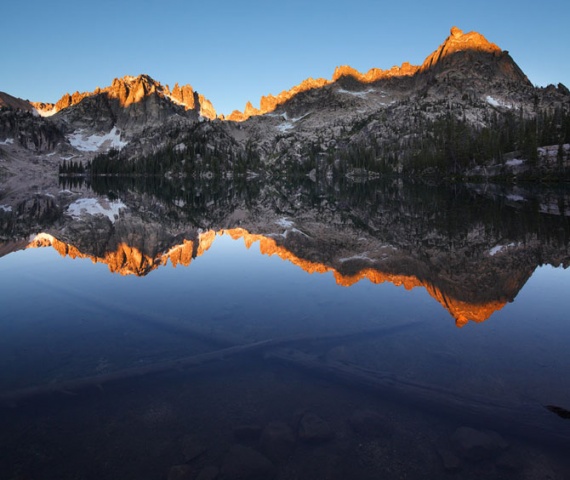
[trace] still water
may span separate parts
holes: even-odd
[[[565,268],[570,261],[570,195],[563,189],[552,190],[471,185],[449,188],[391,182],[346,185],[282,184],[128,185],[66,185],[1,209],[0,310],[0,471],[5,479],[270,479],[487,478],[570,479],[570,467],[565,454],[570,446],[570,381],[567,374],[570,363],[570,276]]]

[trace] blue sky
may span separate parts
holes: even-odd
[[[480,0],[476,2],[400,0],[396,2],[361,0],[344,1],[326,0],[277,2],[269,0],[210,1],[176,0],[160,2],[122,0],[93,2],[61,0],[4,0],[2,8],[2,26],[0,30],[0,90],[15,96],[36,101],[54,102],[67,92],[92,90],[109,85],[115,77],[146,73],[163,84],[189,84],[212,101],[219,114],[242,108],[249,99],[257,107],[261,95],[276,94],[297,84],[307,77],[331,77],[336,66],[347,64],[363,72],[373,67],[386,69],[406,61],[419,64],[445,40],[453,24],[465,31],[475,30],[510,53],[535,86],[561,82],[570,87],[570,11],[566,0],[520,1],[516,2]]]

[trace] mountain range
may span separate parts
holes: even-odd
[[[216,113],[211,101],[188,85],[168,87],[146,75],[128,76],[113,80],[112,85],[89,92],[66,94],[56,103],[29,102],[0,92],[0,173],[6,178],[29,169],[38,172],[54,171],[63,160],[85,164],[97,156],[109,154],[104,162],[100,158],[96,171],[110,173],[140,173],[197,177],[221,171],[267,173],[311,173],[317,176],[404,173],[420,174],[441,173],[491,175],[507,171],[514,175],[537,169],[567,168],[570,146],[570,91],[563,85],[535,88],[509,54],[477,32],[464,33],[454,26],[445,41],[418,66],[407,63],[384,70],[374,68],[363,74],[348,66],[337,67],[331,79],[308,79],[280,94],[261,97],[258,108],[248,101],[243,111],[235,111],[226,116]],[[538,148],[559,145],[559,151],[542,150]]]

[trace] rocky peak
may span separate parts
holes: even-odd
[[[361,83],[372,83],[381,80],[393,77],[404,77],[416,75],[420,67],[412,65],[408,62],[404,62],[401,66],[394,66],[388,70],[384,70],[377,68],[373,68],[364,74],[349,66],[342,66],[336,67],[332,78],[332,82],[335,82],[344,77],[351,77],[360,82]]]
[[[270,94],[266,96],[262,96],[260,100],[260,108],[256,109],[249,101],[246,105],[243,113],[237,110],[231,113],[226,119],[232,121],[243,121],[252,116],[270,113],[299,94],[311,90],[321,88],[332,82],[323,78],[308,78],[289,90],[283,91],[276,96]]]
[[[168,85],[163,85],[145,73],[137,76],[125,76],[121,78],[115,78],[110,86],[103,88],[98,87],[92,92],[76,92],[72,94],[66,93],[54,104],[36,102],[32,104],[41,115],[51,115],[78,104],[86,98],[105,94],[108,98],[118,100],[119,104],[124,108],[137,103],[154,94],[162,98],[167,98],[172,102],[189,110],[200,110],[200,114],[208,118],[215,118],[216,114],[211,102],[201,95],[194,91],[190,85],[179,86],[177,82],[171,92]]]
[[[122,107],[126,107],[134,103],[138,103],[146,97],[158,91],[163,93],[164,89],[161,84],[157,82],[147,75],[140,75],[136,77],[127,76],[120,79],[114,79],[112,85],[105,90],[109,97],[118,99]]]
[[[170,98],[182,105],[187,109],[194,109],[196,104],[195,93],[193,89],[190,85],[184,85],[180,87],[177,82],[170,93]],[[168,84],[166,87],[168,88]]]
[[[208,118],[212,120],[218,117],[215,109],[211,101],[207,99],[204,95],[198,93],[198,97],[200,109],[200,115],[203,117]]]
[[[482,35],[476,32],[465,33],[457,27],[452,27],[450,34],[447,38],[432,54],[427,57],[419,69],[420,73],[432,72],[436,75],[447,70],[453,69],[457,72],[463,72],[465,75],[484,78],[486,82],[495,80],[516,83],[523,86],[532,86],[530,81],[510,56],[508,51],[504,51],[495,44],[490,42]]]
[[[495,44],[490,42],[482,35],[476,32],[465,33],[455,26],[451,28],[449,37],[430,55],[426,58],[419,70],[424,71],[434,66],[448,56],[454,53],[462,51],[468,51],[485,52],[499,56],[503,51]]]
[[[502,51],[496,44],[489,42],[482,34],[475,32],[464,33],[461,29],[453,26],[447,39],[432,54],[427,57],[421,66],[413,65],[406,61],[400,66],[394,66],[387,70],[373,68],[366,72],[362,73],[347,65],[336,67],[331,80],[321,78],[317,79],[308,78],[298,85],[275,96],[269,95],[261,97],[259,110],[255,108],[249,101],[243,112],[235,110],[226,120],[239,121],[244,121],[252,116],[270,113],[299,94],[314,89],[318,89],[334,83],[344,78],[350,78],[364,84],[368,84],[393,78],[412,77],[423,72],[427,72],[445,64],[457,54],[466,53],[464,65],[471,69],[474,64],[474,54],[481,56],[480,60],[485,56],[494,60],[498,67],[490,70],[501,72],[502,77],[508,80],[520,81],[529,84],[528,80],[511,58],[506,51]]]

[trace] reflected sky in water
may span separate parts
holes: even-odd
[[[55,373],[61,358],[71,357],[90,372],[102,357],[113,356],[122,367],[155,356],[192,353],[170,335],[179,326],[192,326],[211,335],[232,338],[241,343],[300,334],[322,334],[332,331],[358,331],[419,321],[417,328],[389,342],[382,351],[363,348],[356,358],[366,366],[385,369],[418,379],[429,377],[435,382],[449,386],[452,380],[468,374],[472,377],[465,387],[479,393],[494,383],[499,395],[517,399],[538,400],[544,403],[564,402],[568,386],[560,381],[570,360],[567,344],[570,328],[566,315],[569,307],[570,276],[566,270],[549,266],[539,267],[513,301],[482,324],[471,323],[459,330],[449,314],[422,286],[408,290],[388,283],[374,284],[365,279],[349,287],[339,286],[331,272],[309,274],[291,263],[276,256],[261,255],[257,243],[247,249],[242,241],[224,235],[217,238],[205,254],[194,259],[188,267],[167,265],[144,277],[112,275],[105,264],[93,264],[89,259],[61,258],[51,247],[11,253],[0,261],[3,296],[1,350],[17,366],[21,362],[21,377],[5,379],[4,387],[27,384],[26,377],[31,376],[34,381],[65,377],[65,373]],[[115,350],[128,344],[128,355],[123,359]]]
[[[548,416],[546,423],[559,421],[541,406],[546,405],[569,407],[568,398],[570,271],[559,266],[568,264],[568,220],[563,216],[535,212],[543,204],[563,206],[556,193],[535,197],[532,208],[505,200],[511,192],[444,192],[396,184],[367,191],[357,188],[337,204],[323,193],[309,192],[295,215],[279,196],[270,210],[265,202],[246,204],[233,198],[193,217],[186,211],[162,203],[156,215],[148,202],[146,224],[134,207],[113,222],[91,216],[71,219],[61,215],[41,230],[23,229],[20,238],[6,240],[0,263],[0,363],[10,366],[0,373],[0,395],[32,387],[43,387],[207,353],[231,345],[247,345],[258,341],[339,335],[338,342],[287,342],[287,348],[309,354],[321,365],[334,365],[387,375],[404,384],[429,386],[428,390],[526,408]],[[205,377],[206,384],[222,383],[217,396],[237,401],[222,412],[206,387],[199,390],[203,403],[214,405],[195,412],[203,421],[240,411],[254,389],[269,395],[290,378],[261,356],[249,363],[229,362]],[[132,418],[134,432],[150,409],[152,419],[165,404],[154,376],[140,382],[138,393],[119,409],[106,386],[102,397],[82,397],[89,405],[78,404],[78,415],[95,419],[98,402],[108,401],[119,419]],[[317,393],[330,397],[331,409],[338,408],[335,395],[353,395],[347,404],[366,402],[360,389],[333,383]],[[270,388],[249,378],[236,395],[223,389],[236,367],[238,376],[268,374]],[[287,407],[291,413],[303,406],[307,384],[299,380],[286,393],[299,396]],[[482,306],[491,306],[478,321],[457,322],[459,315]],[[193,388],[191,383],[171,372],[176,395]],[[154,399],[142,417],[130,417],[134,403]],[[166,254],[186,245],[187,264]],[[124,197],[125,204],[139,206],[145,197]],[[20,250],[41,231],[48,232],[30,248]],[[77,253],[94,258],[72,258]],[[319,381],[307,382],[318,390]],[[45,408],[55,408],[49,401],[45,399]],[[168,429],[180,419],[172,417]],[[339,389],[327,396],[326,388]],[[379,331],[399,327],[388,334]],[[73,400],[75,392],[63,392]],[[15,422],[14,431],[24,431]]]

